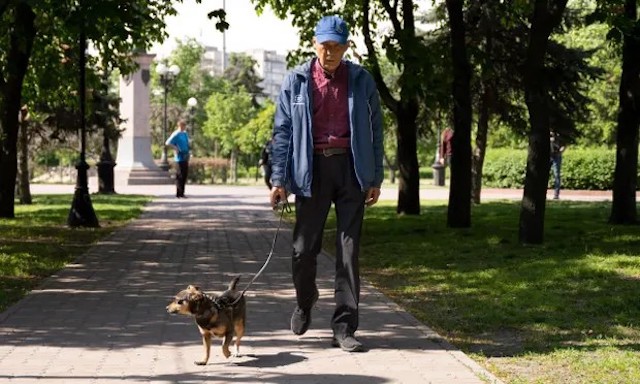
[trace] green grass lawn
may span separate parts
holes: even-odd
[[[547,204],[544,246],[523,246],[518,243],[519,202],[488,202],[473,208],[471,229],[450,229],[446,227],[446,206],[444,202],[422,202],[423,210],[419,217],[396,215],[394,204],[384,202],[366,211],[360,262],[363,276],[393,300],[508,383],[640,383],[640,226],[611,226],[606,223],[610,210],[610,203],[551,202]],[[332,216],[328,221],[324,244],[330,252],[334,249],[335,221]]]
[[[139,215],[143,207],[151,199],[147,197],[128,195],[92,195],[91,200],[100,224],[101,228],[70,228],[66,224],[73,197],[72,195],[34,195],[33,205],[15,205],[16,219],[0,219],[0,313],[36,286],[45,277],[49,276],[83,253],[94,243]]]

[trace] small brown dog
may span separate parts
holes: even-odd
[[[229,347],[235,334],[236,338],[234,355],[238,356],[240,340],[244,336],[246,316],[246,304],[245,297],[235,289],[239,280],[239,275],[231,281],[226,291],[216,297],[203,293],[198,286],[189,285],[186,290],[180,291],[166,308],[167,312],[193,316],[201,334],[205,352],[203,360],[194,362],[198,365],[206,365],[210,356],[211,339],[212,335],[223,338],[222,353],[227,359],[231,354]]]

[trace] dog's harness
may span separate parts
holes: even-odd
[[[273,239],[270,251],[268,254],[267,258],[260,269],[253,277],[241,293],[239,297],[230,304],[228,304],[232,306],[238,303],[252,284],[265,269],[269,263],[272,257],[283,220],[284,212],[291,212],[291,208],[288,201],[286,200],[278,202],[281,207],[279,222]]]
[[[217,298],[207,294],[204,294],[204,298],[196,303],[196,313],[200,313],[201,307],[207,305],[202,314],[195,316],[196,323],[201,327],[208,330],[211,328],[208,327],[210,318],[213,316],[213,311],[212,307],[214,307],[219,311],[223,309],[229,305],[223,302]]]

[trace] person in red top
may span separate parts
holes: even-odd
[[[449,166],[451,158],[452,152],[452,146],[453,130],[448,127],[441,133],[440,157],[440,162],[445,166]]]

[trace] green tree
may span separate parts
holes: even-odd
[[[232,174],[231,177],[235,183],[237,180],[237,171],[239,151],[242,133],[242,128],[254,117],[254,110],[252,107],[252,99],[250,94],[246,92],[232,92],[229,87],[221,92],[212,94],[208,100],[205,107],[207,119],[203,127],[203,135],[209,139],[214,140],[218,143],[220,154],[230,157]]]
[[[616,164],[614,174],[612,207],[609,222],[616,224],[637,224],[637,216],[636,192],[638,187],[637,170],[640,123],[640,21],[639,14],[640,0],[599,0],[594,18],[605,21],[611,26],[610,37],[622,42],[622,60],[621,64],[622,70],[619,88],[619,106],[617,119],[616,142]]]
[[[0,218],[14,218],[14,207],[15,187],[17,171],[17,145],[19,125],[17,116],[21,107],[21,91],[36,33],[35,23],[36,15],[31,7],[27,3],[9,4],[5,2],[0,5],[0,18],[8,33],[2,33],[2,47],[0,55],[0,208]]]
[[[586,95],[591,101],[587,104],[588,112],[586,121],[576,121],[577,130],[579,134],[576,138],[576,144],[584,146],[603,146],[613,147],[615,143],[616,115],[619,103],[618,92],[621,74],[621,68],[620,64],[621,56],[616,44],[606,40],[606,36],[609,28],[606,24],[598,22],[585,25],[579,25],[554,38],[569,47],[591,52],[593,53],[587,60],[589,65],[601,69],[603,74],[596,78],[589,78],[585,80]],[[593,12],[593,6],[586,9]]]
[[[24,0],[0,2],[0,20],[6,32],[0,34],[0,209],[0,218],[14,218],[14,204],[17,161],[18,112],[22,103],[23,84],[29,65],[36,37],[42,37],[62,51],[58,37],[66,38],[68,46],[78,51],[78,38],[82,29],[88,39],[104,53],[108,52],[107,62],[126,71],[133,67],[128,55],[134,48],[145,49],[154,41],[164,38],[164,17],[175,13],[171,0],[144,1],[140,0],[126,0],[115,2],[108,0],[98,0],[81,2],[57,0],[47,0],[36,2]],[[47,71],[46,67],[41,71]]]
[[[271,139],[273,127],[273,123],[276,109],[273,101],[267,100],[264,105],[250,121],[238,130],[237,139],[239,149],[242,153],[250,155],[259,155],[260,151],[267,141]]]
[[[531,23],[523,76],[524,84],[525,100],[529,113],[530,128],[526,171],[523,198],[521,206],[519,224],[519,238],[522,243],[536,244],[543,242],[544,226],[544,217],[546,201],[546,193],[549,175],[550,141],[550,106],[552,102],[549,91],[550,87],[550,81],[545,75],[545,58],[548,51],[549,41],[552,31],[560,25],[568,0],[536,0],[531,10]]]
[[[472,199],[479,204],[482,181],[482,169],[489,136],[489,123],[502,123],[509,128],[508,136],[518,139],[524,139],[529,131],[523,94],[524,84],[524,74],[522,70],[527,55],[526,46],[522,44],[530,34],[530,28],[526,21],[529,10],[525,7],[515,7],[511,4],[488,1],[469,2],[466,19],[469,30],[469,40],[472,61],[478,72],[472,84],[473,99],[477,117],[477,124],[472,169]],[[593,51],[579,46],[567,46],[563,31],[558,27],[554,38],[550,39],[544,59],[544,76],[547,81],[549,98],[553,101],[549,106],[550,119],[554,130],[561,132],[564,138],[572,140],[579,135],[577,127],[590,121],[588,92],[590,82],[596,80],[601,74],[601,69],[588,64]],[[563,22],[563,30],[571,30],[580,22],[580,12],[568,12]]]
[[[232,53],[229,58],[229,65],[225,70],[224,76],[230,81],[232,86],[237,89],[243,89],[252,96],[252,103],[254,108],[259,108],[258,98],[264,96],[263,89],[258,85],[263,79],[258,76],[256,72],[256,66],[257,62],[250,56],[242,53]]]
[[[454,103],[453,112],[455,133],[452,141],[453,155],[451,161],[451,184],[447,220],[447,225],[451,227],[469,227],[471,223],[471,145],[470,141],[471,135],[472,112],[471,97],[471,69],[466,44],[464,14],[463,10],[464,0],[447,0],[446,4],[449,17],[449,23],[451,31],[451,49],[453,68],[453,77],[452,92]]]
[[[211,83],[210,79],[212,76],[203,69],[201,64],[205,50],[204,46],[193,38],[185,40],[176,40],[176,48],[172,51],[167,59],[167,63],[179,65],[180,69],[180,73],[171,86],[168,96],[168,101],[182,107],[186,107],[187,100],[191,97],[195,97],[199,100],[206,100],[213,91],[210,87]],[[152,79],[152,86],[159,87],[159,76],[154,72]]]
[[[206,102],[212,94],[223,86],[225,80],[213,76],[202,68],[201,64],[205,50],[204,46],[191,38],[184,40],[177,40],[176,48],[171,52],[165,63],[175,64],[180,67],[180,73],[171,85],[167,96],[168,110],[168,121],[175,122],[181,117],[187,119],[191,126],[190,134],[195,154],[200,157],[210,155],[213,151],[213,145],[207,142],[199,132],[206,119],[204,108]],[[152,67],[151,86],[154,90],[153,95],[150,121],[152,129],[153,143],[162,143],[163,111],[163,91],[154,63]],[[198,103],[194,111],[188,111],[187,102],[193,96]],[[153,150],[160,152],[162,146],[156,145]]]

